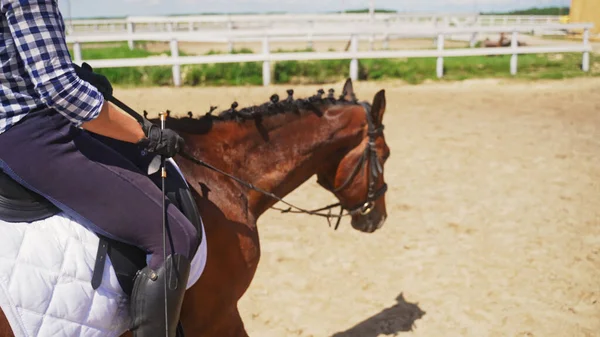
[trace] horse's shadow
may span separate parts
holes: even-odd
[[[395,336],[400,332],[407,332],[412,331],[416,320],[421,318],[426,313],[415,303],[406,302],[402,293],[396,299],[397,303],[391,307],[387,308],[359,323],[353,327],[345,331],[334,334],[330,337],[376,337],[381,335],[390,336]]]

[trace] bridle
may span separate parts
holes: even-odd
[[[375,202],[386,193],[388,188],[387,183],[384,183],[379,189],[375,190],[376,181],[383,172],[383,168],[377,156],[376,149],[376,140],[378,136],[383,135],[383,124],[376,128],[371,115],[371,108],[367,103],[361,102],[366,114],[368,126],[368,143],[359,161],[355,167],[352,173],[342,185],[336,188],[329,188],[322,185],[326,189],[335,194],[348,187],[364,166],[367,168],[368,188],[365,201],[356,206],[348,208],[339,203],[337,203],[313,210],[307,210],[289,203],[272,193],[255,186],[194,157],[185,151],[180,151],[179,155],[184,158],[196,164],[228,177],[233,180],[250,189],[270,197],[288,206],[288,209],[270,208],[286,213],[299,213],[324,217],[327,218],[330,227],[332,218],[338,218],[334,229],[337,229],[343,217],[355,215],[368,215],[373,209]],[[143,117],[137,112],[113,96],[110,101],[129,114],[141,123]],[[331,210],[340,206],[340,211],[339,215],[331,214]],[[368,160],[368,167],[365,165]]]
[[[363,102],[361,104],[365,110],[368,124],[368,132],[369,140],[358,162],[352,172],[342,185],[336,188],[332,188],[325,182],[318,180],[319,184],[334,194],[336,194],[348,187],[354,179],[366,164],[368,160],[367,172],[368,186],[367,194],[364,202],[356,206],[348,208],[342,208],[347,210],[349,216],[359,214],[364,216],[370,213],[374,206],[375,201],[385,194],[388,188],[387,183],[384,183],[379,189],[375,190],[375,184],[379,177],[383,172],[383,168],[378,158],[376,151],[376,138],[383,135],[384,126],[382,125],[376,128],[371,116],[371,107],[367,104]],[[341,206],[341,204],[337,204],[333,207]]]

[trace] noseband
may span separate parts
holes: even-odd
[[[359,161],[356,165],[351,174],[342,185],[334,189],[324,186],[328,186],[319,180],[319,183],[332,193],[336,194],[349,186],[354,179],[362,169],[363,167],[367,167],[368,190],[365,201],[356,206],[350,208],[342,207],[347,210],[349,215],[354,215],[359,214],[363,216],[369,214],[372,210],[376,200],[377,200],[386,193],[388,188],[387,183],[384,183],[379,189],[375,190],[375,185],[379,177],[383,173],[383,169],[376,152],[376,140],[378,136],[383,135],[384,126],[382,125],[376,128],[371,115],[371,107],[367,104],[363,102],[361,104],[365,110],[368,126],[368,131],[369,141],[362,154]],[[368,161],[368,166],[365,165]]]

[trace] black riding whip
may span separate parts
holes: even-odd
[[[166,199],[166,179],[167,175],[165,163],[166,161],[165,156],[161,156],[161,174],[162,190],[163,196],[162,200],[163,234],[163,259],[166,263],[167,258],[166,249],[166,232],[167,222]],[[167,284],[166,279],[164,283],[165,315],[165,337],[169,337],[168,314]],[[166,113],[161,111],[160,116],[161,126],[161,130],[164,130],[165,128]]]
[[[167,225],[166,195],[166,179],[167,175],[166,168],[166,157],[161,155],[161,179],[163,198],[162,202],[163,240],[163,258],[166,262],[166,247]],[[109,101],[111,102],[134,118],[137,121],[141,124],[144,122],[144,118],[137,112],[119,100],[115,97],[111,95]],[[168,318],[168,309],[167,286],[167,281],[164,282],[165,314],[165,337],[168,337],[169,333]],[[165,129],[166,116],[165,112],[160,112],[161,130]]]

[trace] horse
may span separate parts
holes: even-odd
[[[482,47],[485,48],[506,47],[510,47],[512,43],[510,39],[506,38],[505,33],[501,32],[498,41],[492,41],[488,38],[485,39],[482,43]],[[526,42],[517,41],[517,45],[520,46],[527,46]]]
[[[283,198],[315,175],[317,183],[337,199],[339,208],[346,213],[337,217],[321,210],[309,211],[294,205],[282,212],[308,213],[338,220],[343,216],[350,216],[353,229],[366,233],[372,233],[383,227],[387,217],[385,197],[387,186],[384,177],[384,165],[391,152],[385,141],[383,119],[386,108],[385,90],[379,90],[371,103],[357,100],[352,83],[349,78],[344,85],[342,94],[336,98],[331,88],[327,97],[322,89],[312,96],[296,100],[293,90],[287,90],[288,98],[280,100],[278,95],[274,95],[264,104],[238,109],[237,103],[218,114],[213,114],[214,109],[201,116],[166,117],[165,126],[177,132],[185,139],[185,155],[180,154],[173,158],[187,182],[203,223],[208,244],[206,265],[199,279],[187,290],[180,317],[181,324],[186,335],[209,337],[241,337],[248,336],[238,309],[238,302],[249,287],[256,271],[261,254],[257,224],[259,217],[280,202],[286,203]],[[3,312],[0,309],[0,337],[14,336]],[[126,330],[119,333],[122,337],[130,335]]]

